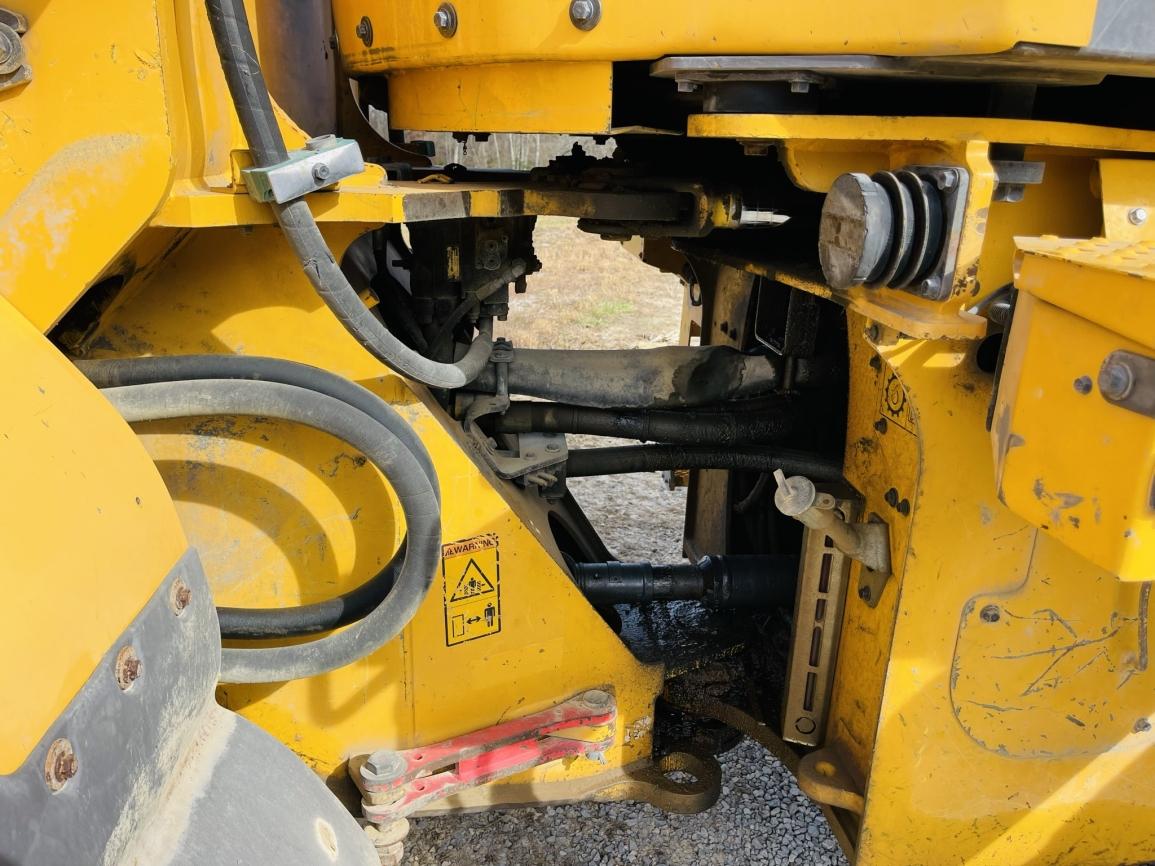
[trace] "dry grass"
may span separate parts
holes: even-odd
[[[515,346],[530,348],[630,348],[662,345],[677,342],[683,290],[678,279],[646,265],[620,245],[577,230],[575,220],[558,217],[539,217],[535,234],[535,247],[544,269],[530,277],[526,294],[511,297],[509,321],[498,325],[497,334],[511,339]]]

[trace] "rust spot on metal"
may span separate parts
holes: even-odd
[[[143,664],[132,645],[125,645],[118,653],[115,664],[115,674],[118,687],[123,691],[128,691],[143,672]]]
[[[190,588],[182,580],[178,579],[173,582],[170,592],[170,604],[173,610],[176,615],[181,615],[191,602],[192,593]]]
[[[78,770],[78,762],[70,741],[64,738],[59,738],[50,745],[45,761],[44,770],[44,778],[47,785],[53,792],[61,790],[69,780],[75,776]]]

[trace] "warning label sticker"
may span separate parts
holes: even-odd
[[[446,645],[451,646],[501,632],[501,602],[499,548],[497,535],[485,534],[443,545],[442,560]]]

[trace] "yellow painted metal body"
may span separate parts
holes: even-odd
[[[0,584],[3,588],[0,622],[9,661],[0,673],[0,693],[5,696],[6,711],[0,715],[0,775],[14,772],[95,669],[111,644],[134,618],[188,546],[163,482],[130,428],[66,358],[9,303],[0,298],[0,361],[6,373],[0,377],[0,465],[4,494],[0,500]]]
[[[614,744],[603,763],[583,758],[508,778],[508,784],[582,778],[649,757],[654,700],[661,686],[661,669],[640,664],[583,598],[559,564],[545,511],[530,499],[507,502],[490,472],[474,463],[445,428],[453,423],[362,350],[319,301],[277,227],[207,229],[194,235],[134,299],[111,315],[94,340],[101,354],[228,352],[282,357],[318,365],[360,382],[398,406],[428,446],[443,490],[443,539],[447,544],[494,533],[500,560],[500,632],[452,644],[446,601],[461,575],[444,574],[401,637],[364,659],[326,675],[274,686],[221,686],[220,701],[267,728],[324,775],[340,775],[346,757],[382,747],[412,748],[542,709],[590,687],[610,687],[618,702]],[[404,532],[391,493],[376,469],[323,434],[276,422],[224,418],[142,426],[142,439],[160,467],[192,543],[199,549],[219,605],[280,606],[315,601],[347,591],[375,574],[394,552]],[[338,255],[357,235],[359,226],[343,224],[326,233]]]
[[[663,56],[685,54],[876,54],[901,56],[989,54],[1008,50],[1022,42],[1081,47],[1089,42],[1096,5],[1088,0],[1064,0],[1057,4],[1034,0],[971,0],[946,9],[912,0],[865,3],[847,0],[816,5],[771,6],[757,0],[722,3],[638,1],[606,4],[597,27],[582,32],[569,21],[567,4],[519,0],[497,4],[480,0],[456,1],[457,31],[450,39],[441,36],[432,21],[432,8],[425,3],[376,0],[333,0],[334,19],[344,66],[354,76],[389,73],[392,124],[398,128],[481,131],[608,133],[613,127],[608,96],[612,61],[650,61]],[[371,39],[367,45],[357,30],[365,18],[371,23]]]
[[[998,502],[985,426],[991,379],[974,365],[974,343],[911,341],[883,333],[877,351],[881,364],[854,363],[847,459],[847,477],[867,495],[866,508],[884,516],[891,527],[894,572],[877,607],[852,602],[847,607],[828,745],[866,793],[856,863],[1081,864],[1138,863],[1155,856],[1149,827],[1153,809],[1148,782],[1155,769],[1155,754],[1143,723],[1152,712],[1150,672],[1145,664],[1149,593],[1091,564]],[[865,363],[875,351],[862,336],[865,320],[851,317],[852,358]],[[907,518],[883,500],[888,484],[913,506]],[[901,388],[903,424],[891,412]]]

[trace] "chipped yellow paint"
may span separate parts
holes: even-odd
[[[1150,284],[1131,276],[1078,265],[1031,253],[1023,258],[1018,284],[1021,290],[1005,358],[992,431],[1001,497],[1010,508],[1101,567],[1127,580],[1148,581],[1155,575],[1155,521],[1151,493],[1155,477],[1155,419],[1108,403],[1094,384],[1103,361],[1112,351],[1125,350],[1152,356],[1155,311],[1149,302]],[[1128,305],[1125,299],[1132,291],[1144,296],[1139,304]],[[1089,319],[1079,314],[1093,304]],[[1143,330],[1146,342],[1133,340]],[[1086,376],[1084,389],[1075,385]]]

